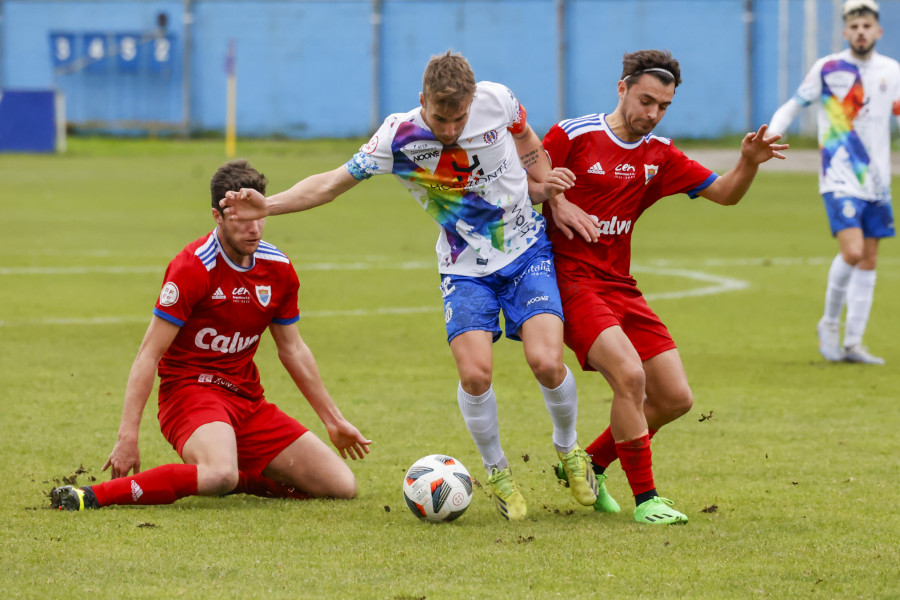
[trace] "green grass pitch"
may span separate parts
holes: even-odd
[[[304,214],[269,218],[265,238],[291,255],[301,278],[301,334],[315,353],[326,384],[346,416],[375,442],[368,458],[351,464],[360,482],[356,501],[274,501],[245,496],[183,499],[174,505],[69,513],[48,510],[48,489],[80,469],[79,485],[108,477],[100,469],[115,442],[125,383],[169,259],[186,244],[212,228],[207,182],[224,157],[221,142],[73,140],[68,156],[0,156],[3,256],[0,260],[0,587],[5,597],[186,598],[371,598],[382,599],[507,598],[900,598],[900,513],[894,505],[900,468],[900,343],[900,246],[895,239],[882,244],[876,298],[865,342],[888,362],[883,368],[824,363],[817,354],[814,327],[821,310],[826,272],[837,247],[829,237],[814,175],[762,170],[746,198],[734,209],[682,196],[661,200],[636,225],[633,260],[635,276],[678,344],[696,397],[694,410],[654,438],[655,475],[660,492],[691,518],[686,527],[642,527],[630,521],[631,500],[622,470],[614,464],[607,487],[627,511],[603,516],[577,505],[551,474],[555,458],[544,403],[517,344],[505,339],[495,345],[495,380],[504,446],[531,508],[526,522],[502,521],[481,487],[464,517],[449,525],[424,525],[410,514],[401,497],[402,476],[413,460],[436,451],[454,455],[482,482],[485,474],[455,404],[456,372],[445,339],[433,248],[437,228],[393,178],[374,178],[332,204]],[[285,189],[303,176],[343,164],[358,142],[240,142],[239,152],[270,178],[270,192]],[[324,429],[279,364],[268,337],[256,355],[268,396],[326,440]],[[574,369],[580,389],[579,438],[585,445],[608,424],[611,392],[600,376]],[[154,393],[144,414],[140,445],[144,469],[179,460],[158,431]]]

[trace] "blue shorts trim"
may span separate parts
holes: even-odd
[[[886,238],[895,236],[894,218],[890,201],[869,201],[847,196],[837,196],[832,193],[825,193],[823,199],[831,230],[833,236],[846,228],[857,228],[861,229],[865,238]]]
[[[501,336],[499,316],[501,309],[504,316],[506,337],[521,342],[518,333],[524,322],[537,314],[550,313],[563,319],[562,305],[556,281],[555,267],[549,241],[544,236],[511,264],[489,275],[478,277],[447,274],[441,274],[441,288],[448,342],[462,333],[475,330],[491,332],[495,343]]]

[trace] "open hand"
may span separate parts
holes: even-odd
[[[751,132],[746,134],[742,141],[741,148],[741,153],[744,158],[757,165],[767,161],[772,158],[785,159],[786,157],[781,151],[789,148],[789,144],[777,144],[775,143],[783,137],[779,134],[766,137],[768,125],[764,123],[757,132]]]
[[[266,200],[265,196],[255,189],[249,188],[242,188],[238,191],[230,191],[226,192],[225,197],[219,201],[219,205],[223,208],[225,218],[232,220],[251,221],[267,217]]]

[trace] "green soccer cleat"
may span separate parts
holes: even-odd
[[[557,452],[559,458],[565,474],[567,483],[576,501],[585,506],[591,506],[596,502],[598,495],[598,483],[591,467],[591,460],[585,451],[577,446],[568,453]]]
[[[82,488],[77,488],[70,485],[53,488],[55,489],[51,490],[51,509],[78,511],[99,508],[96,497],[90,487]]]
[[[688,517],[680,512],[672,508],[674,502],[668,499],[657,496],[642,503],[635,508],[634,513],[634,520],[639,523],[660,524],[683,524],[688,522]]]
[[[614,498],[608,492],[605,486],[605,481],[608,477],[605,473],[595,474],[597,485],[597,495],[596,500],[593,504],[594,510],[598,512],[617,513],[621,511],[620,507]],[[562,462],[558,462],[555,468],[556,477],[568,485],[568,478],[563,467]]]
[[[527,503],[512,479],[510,469],[507,467],[502,470],[493,469],[488,479],[488,483],[497,509],[506,520],[519,520],[524,519],[527,513]]]

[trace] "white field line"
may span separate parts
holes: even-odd
[[[0,276],[5,275],[11,276],[22,275],[74,275],[97,274],[131,274],[164,273],[165,266],[61,266],[59,267],[0,267]],[[369,262],[339,263],[323,263],[295,264],[295,269],[302,273],[304,271],[325,271],[378,270],[414,270],[435,268],[436,263],[432,261],[426,262],[417,262],[411,261],[398,263],[373,263]]]
[[[700,271],[670,267],[674,261],[658,260],[647,266],[633,265],[632,270],[636,273],[649,273],[686,279],[709,284],[700,287],[648,294],[644,297],[651,301],[711,295],[740,290],[750,286],[747,281]],[[160,267],[125,267],[80,266],[76,267],[0,267],[0,275],[78,275],[92,273],[119,274],[137,274],[162,272]],[[308,318],[365,317],[384,315],[398,315],[437,312],[442,308],[436,303],[429,306],[339,310],[305,311],[302,316]],[[71,325],[101,325],[149,322],[150,315],[142,316],[78,318],[57,318],[29,319],[13,322],[0,320],[0,326]],[[298,270],[339,270],[400,269],[404,270],[433,268],[433,263],[421,261],[401,263],[312,263],[298,266]],[[749,258],[728,260],[712,259],[700,262],[704,266],[712,267],[777,265],[786,266],[817,264],[827,264],[832,259],[818,258]]]

